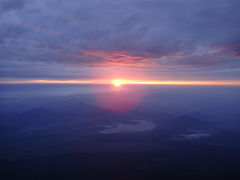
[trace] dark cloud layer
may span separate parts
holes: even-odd
[[[200,68],[204,70],[231,69],[235,69],[240,67],[240,25],[239,21],[240,17],[240,4],[238,0],[229,0],[225,1],[213,0],[125,0],[118,1],[106,0],[93,0],[89,1],[77,0],[0,0],[0,73],[4,75],[4,72],[8,74],[17,69],[19,64],[27,64],[33,68],[39,63],[46,63],[67,64],[82,67],[109,67],[113,66],[134,67],[144,67],[162,70],[163,69],[174,70],[174,71],[182,69],[186,70]]]

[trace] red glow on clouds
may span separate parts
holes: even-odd
[[[145,53],[144,56],[130,55],[128,52],[124,51],[117,51],[109,52],[97,50],[84,50],[83,52],[87,55],[94,56],[103,60],[104,60],[104,66],[109,65],[109,66],[120,65],[124,66],[125,65],[130,65],[132,64],[140,66],[148,66],[151,64],[149,64],[150,61],[160,59],[158,58],[150,57],[150,54]],[[147,61],[148,63],[146,63]]]

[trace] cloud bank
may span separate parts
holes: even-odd
[[[27,64],[34,69],[39,64],[63,66],[94,67],[126,67],[145,68],[157,70],[163,70],[176,71],[182,69],[186,70],[197,69],[209,70],[230,69],[235,69],[240,67],[240,25],[239,21],[240,17],[240,4],[238,0],[232,0],[224,1],[214,0],[210,1],[206,0],[125,0],[118,1],[106,0],[94,0],[90,1],[76,0],[72,0],[68,1],[64,0],[0,0],[0,74],[7,76],[15,74],[17,76],[22,73],[15,73],[16,68],[19,70],[19,64]],[[35,74],[31,71],[31,75]]]

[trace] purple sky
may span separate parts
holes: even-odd
[[[108,75],[112,77],[119,76],[128,72],[129,76],[146,76],[153,79],[165,80],[224,80],[240,80],[240,0],[118,0],[18,0],[0,0],[0,78],[5,79],[77,79],[96,78]]]

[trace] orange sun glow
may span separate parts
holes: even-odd
[[[203,86],[240,86],[240,81],[236,80],[229,80],[201,81],[168,81],[148,80],[137,80],[117,79],[102,79],[82,80],[44,80],[38,79],[40,80],[21,80],[5,81],[1,81],[0,79],[0,84],[100,84],[111,84],[116,87],[120,87],[123,85],[185,85],[194,86],[192,85],[198,86],[202,85]]]

